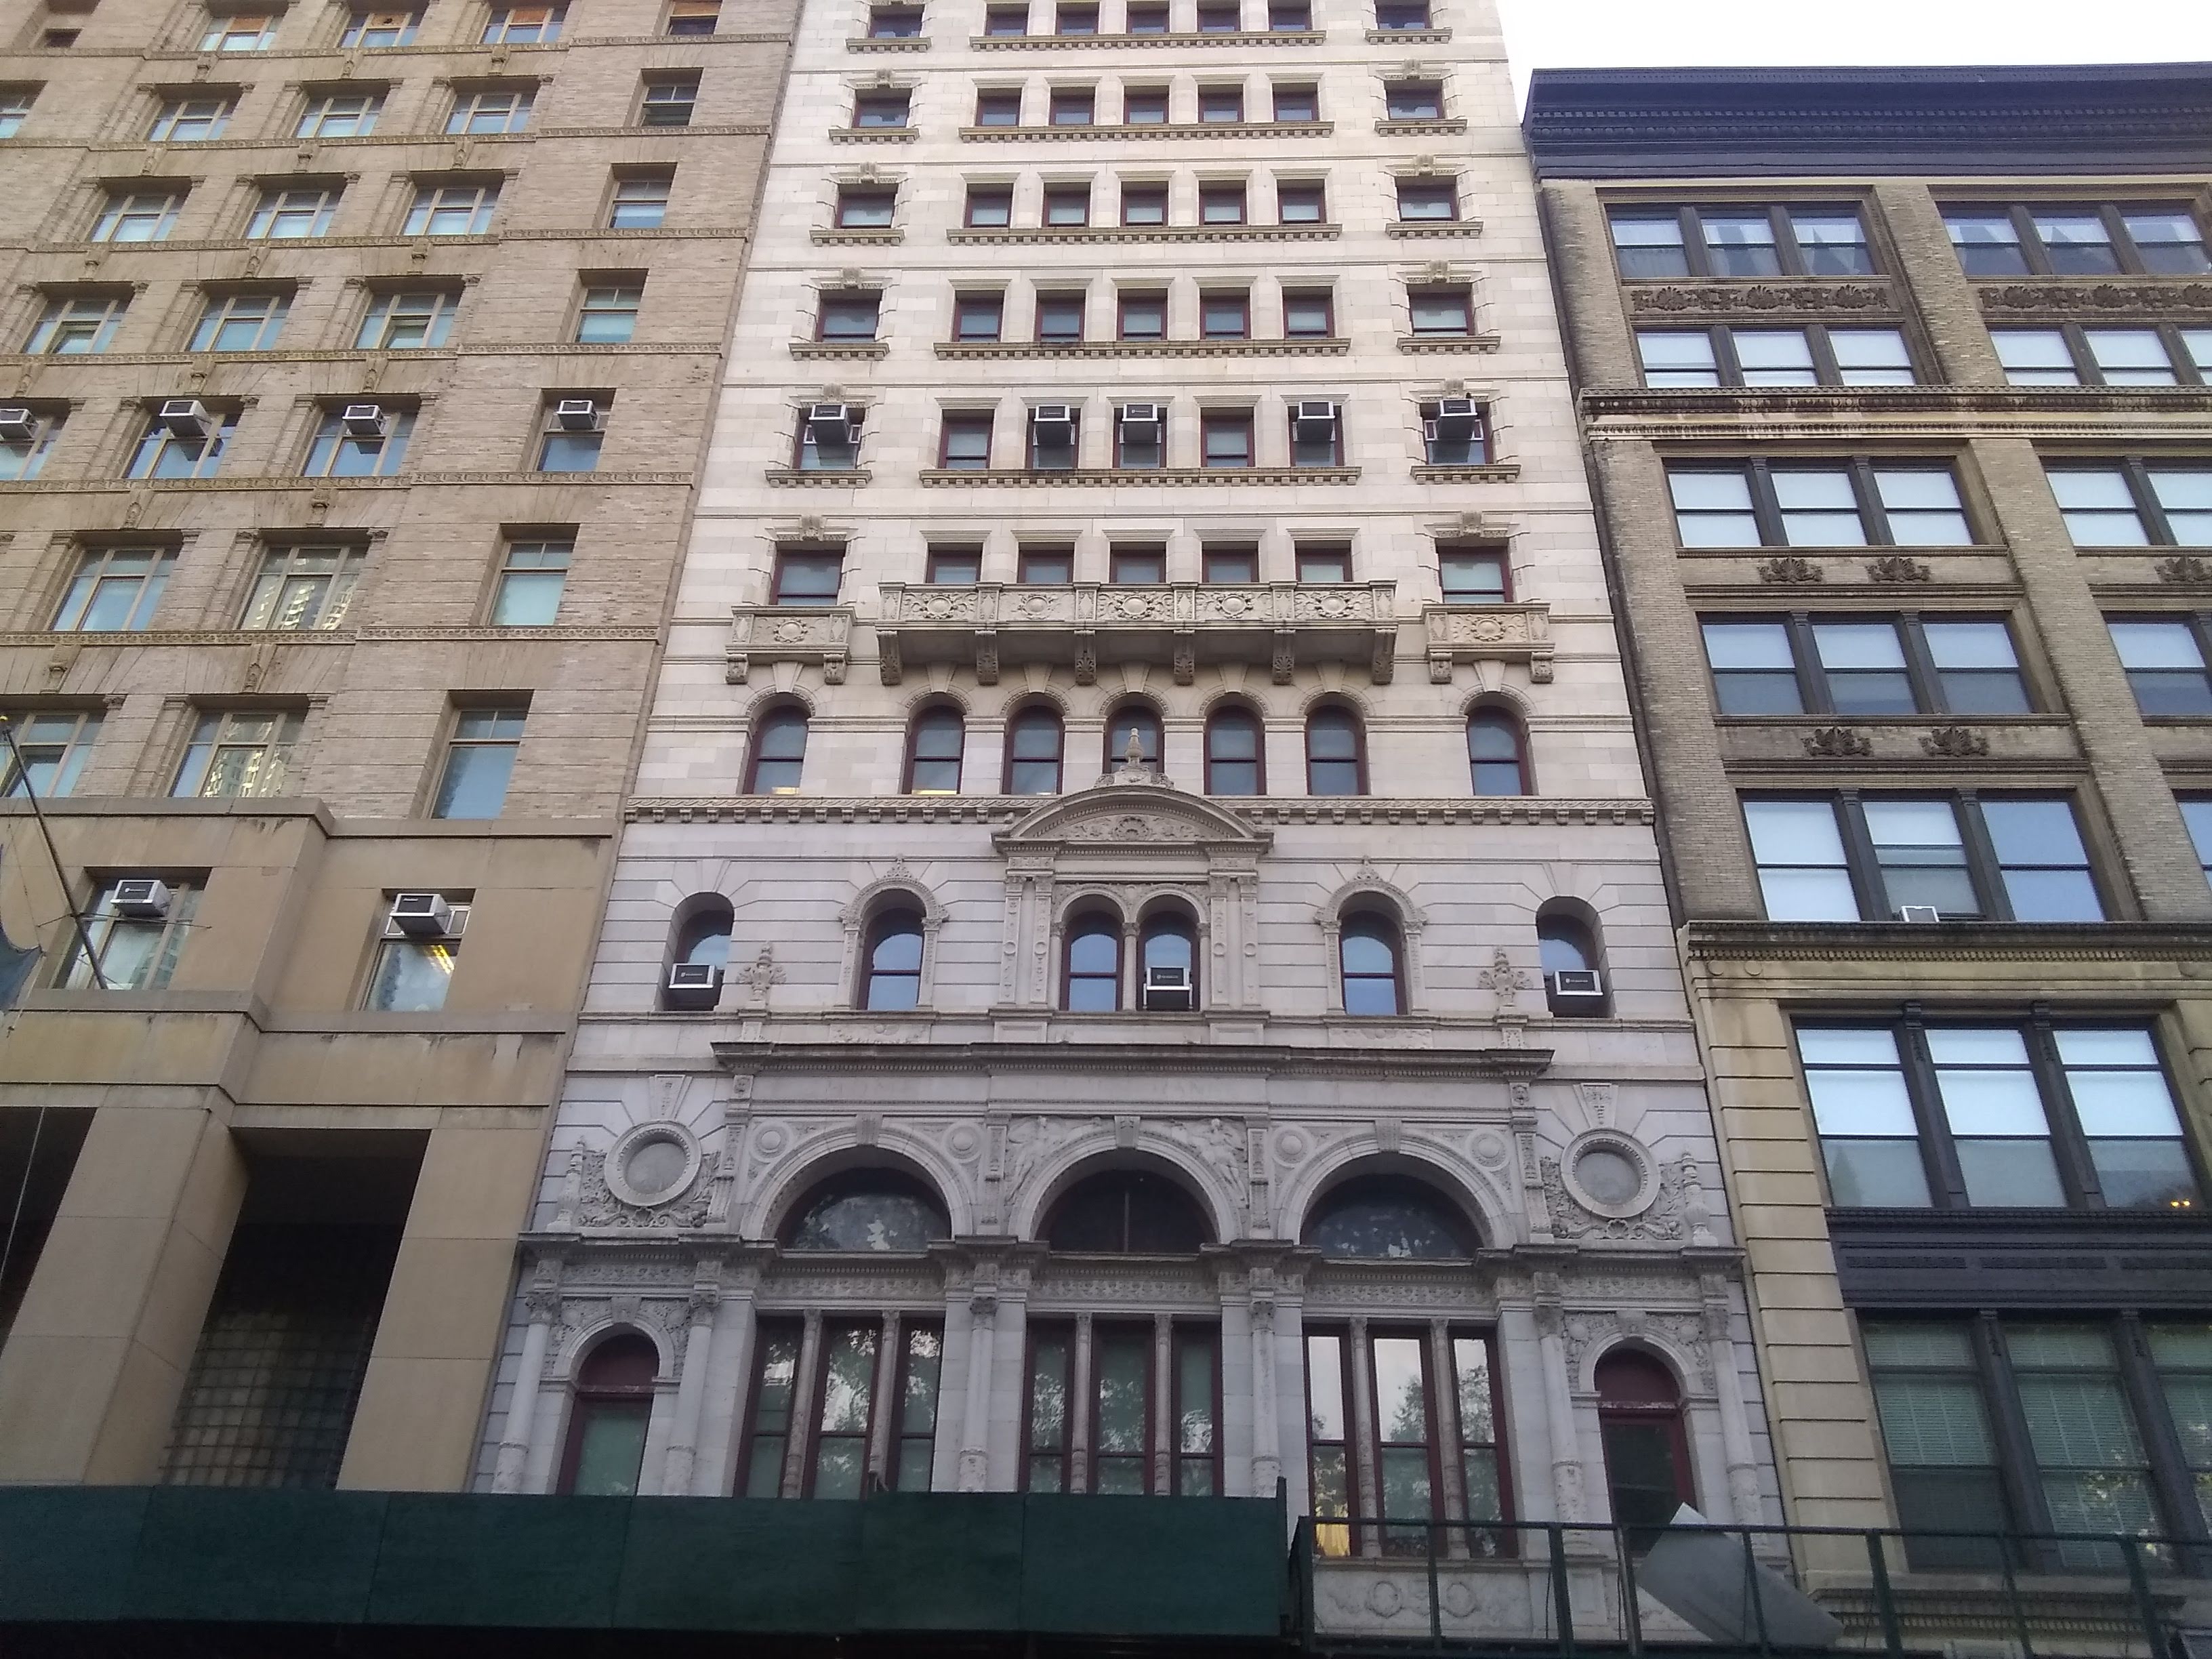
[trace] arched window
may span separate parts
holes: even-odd
[[[1188,1012],[1198,1007],[1196,929],[1191,917],[1178,909],[1157,910],[1144,921],[1139,935],[1140,1006],[1148,1010]]]
[[[1599,964],[1599,954],[1592,931],[1576,915],[1548,908],[1539,912],[1537,927],[1541,965],[1549,1009],[1557,1016],[1597,1016],[1607,1012],[1608,994]]]
[[[1122,931],[1119,919],[1105,912],[1089,912],[1073,920],[1066,929],[1064,1007],[1072,1012],[1111,1012],[1119,1009]]]
[[[1476,709],[1468,718],[1467,730],[1473,793],[1477,796],[1512,796],[1529,793],[1524,744],[1519,723],[1511,714],[1493,707]]]
[[[1006,765],[1006,793],[1015,795],[1048,795],[1060,791],[1063,737],[1062,724],[1058,710],[1044,706],[1032,706],[1017,714],[1008,726]]]
[[[1352,1015],[1397,1015],[1405,1012],[1400,932],[1394,922],[1378,911],[1359,911],[1345,917],[1340,931],[1340,961],[1345,1011]]]
[[[960,790],[964,744],[964,721],[959,709],[939,704],[918,714],[909,730],[905,784],[907,793],[957,794]]]
[[[808,720],[804,709],[785,704],[770,711],[759,721],[754,732],[746,792],[752,793],[787,793],[798,792],[806,746]]]
[[[868,930],[860,1006],[868,1011],[907,1011],[919,1006],[925,927],[921,913],[903,906],[884,911],[874,920]]]
[[[1668,1367],[1653,1355],[1634,1348],[1618,1347],[1599,1358],[1595,1373],[1601,1442],[1614,1524],[1627,1528],[1632,1548],[1646,1548],[1681,1504],[1695,1502],[1679,1389]]]
[[[734,920],[732,906],[725,899],[711,898],[697,902],[677,929],[672,960],[675,963],[726,967],[731,950]]]
[[[1206,726],[1206,791],[1208,794],[1255,796],[1265,794],[1262,727],[1259,719],[1251,710],[1234,705],[1215,710]]]
[[[1109,775],[1127,769],[1131,739],[1135,738],[1139,763],[1158,774],[1161,769],[1161,723],[1158,712],[1147,704],[1133,701],[1117,708],[1105,725],[1104,769]]]
[[[1378,1175],[1352,1177],[1328,1190],[1309,1216],[1302,1242],[1326,1256],[1373,1260],[1453,1260],[1470,1258],[1475,1254],[1476,1235],[1457,1207],[1423,1182],[1405,1176]]]
[[[951,1231],[941,1200],[925,1183],[897,1170],[875,1168],[851,1170],[821,1182],[793,1212],[782,1241],[786,1249],[796,1251],[921,1252],[932,1243],[949,1238]]]
[[[1182,1188],[1166,1176],[1142,1170],[1114,1170],[1094,1176],[1077,1183],[1055,1203],[1040,1231],[1048,1249],[1087,1253],[1192,1255],[1211,1242],[1211,1230],[1200,1207]]]
[[[1366,793],[1367,782],[1362,733],[1357,716],[1348,708],[1331,704],[1314,711],[1308,719],[1306,729],[1306,762],[1308,793],[1316,796],[1358,795]]]
[[[623,1332],[603,1339],[585,1358],[578,1370],[573,1411],[556,1489],[562,1494],[630,1497],[637,1492],[659,1357],[651,1340],[635,1332]]]

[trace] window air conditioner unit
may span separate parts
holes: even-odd
[[[1941,921],[1941,912],[1936,906],[1920,904],[1905,904],[1898,907],[1897,913],[1899,921],[1909,923],[1934,924]]]
[[[159,920],[167,917],[171,900],[171,890],[163,881],[149,878],[118,879],[111,893],[111,907],[116,916],[137,920]]]
[[[1072,445],[1074,440],[1075,419],[1072,406],[1062,404],[1039,404],[1033,410],[1032,423],[1035,437],[1040,446],[1063,447]]]
[[[714,1008],[719,1001],[724,981],[724,969],[720,965],[704,963],[677,963],[671,967],[665,988],[665,1005],[671,1008],[702,1010]]]
[[[451,936],[453,920],[451,907],[442,895],[433,892],[404,892],[396,895],[389,916],[390,925],[398,932],[415,937],[443,938]]]
[[[191,439],[205,437],[210,421],[210,411],[203,402],[192,398],[166,399],[159,407],[156,420],[172,435]]]
[[[383,438],[386,430],[385,416],[380,405],[373,402],[345,404],[341,412],[341,424],[348,437],[361,439]]]
[[[1601,974],[1596,969],[1561,969],[1549,975],[1551,994],[1556,997],[1588,998],[1601,998],[1604,994]]]
[[[555,419],[562,428],[569,430],[593,430],[599,426],[599,408],[591,398],[560,399],[555,410]]]
[[[809,405],[805,419],[809,434],[817,445],[845,446],[850,444],[857,422],[849,406],[841,403],[823,403]]]
[[[35,421],[30,408],[20,406],[0,407],[0,441],[15,442],[27,442],[35,435]]]
[[[1142,993],[1142,1002],[1145,1008],[1174,1011],[1189,1011],[1194,1006],[1194,994],[1190,969],[1180,967],[1153,966],[1146,969]]]
[[[1333,437],[1337,420],[1337,408],[1332,402],[1316,400],[1298,400],[1293,404],[1294,435],[1299,441],[1324,441]]]
[[[1473,399],[1462,398],[1448,398],[1438,400],[1437,415],[1431,424],[1435,437],[1460,441],[1470,439],[1476,434],[1480,419],[1478,407]]]
[[[1164,407],[1155,403],[1133,403],[1123,406],[1121,414],[1122,436],[1127,441],[1145,443],[1156,442],[1161,438],[1164,417]]]

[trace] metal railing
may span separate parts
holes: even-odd
[[[2201,1541],[2151,1534],[1725,1525],[1667,1527],[1534,1522],[1320,1521],[1304,1516],[1294,1527],[1290,1559],[1291,1638],[1306,1653],[1346,1653],[1384,1644],[1397,1651],[1422,1639],[1398,1623],[1385,1631],[1328,1628],[1315,1585],[1329,1562],[1418,1571],[1425,1587],[1426,1647],[1462,1653],[1644,1654],[1648,1646],[1785,1658],[1817,1652],[1879,1653],[1896,1658],[1948,1650],[1962,1638],[2006,1642],[2018,1659],[2071,1659],[2071,1656],[2178,1659],[2183,1604],[2192,1592],[2205,1598],[2202,1622],[2212,1624],[2212,1561]],[[1714,1631],[1679,1616],[1680,1577],[1656,1589],[1651,1555],[1662,1542],[1705,1538],[1703,1615],[1711,1626],[1716,1592],[1733,1579],[1733,1602]],[[1446,1581],[1518,1574],[1528,1585],[1528,1628],[1481,1622],[1480,1603],[1462,1591],[1468,1609],[1446,1607]],[[1842,1626],[1832,1641],[1790,1643],[1808,1600]]]

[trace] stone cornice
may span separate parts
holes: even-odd
[[[962,127],[957,135],[963,141],[985,143],[1039,140],[1213,138],[1217,139],[1327,137],[1334,131],[1333,122],[1245,122],[1163,124],[1102,124],[1000,127]]]
[[[426,252],[431,248],[492,246],[506,242],[641,242],[746,240],[747,227],[663,227],[647,228],[532,227],[483,234],[414,237],[399,235],[126,242],[58,242],[33,244],[33,252],[80,256],[93,264],[110,255],[134,253],[314,252],[329,249],[374,248]]]
[[[1233,810],[1256,824],[1333,823],[1513,826],[1643,826],[1654,823],[1654,805],[1644,798],[1492,797],[1447,799],[1285,796],[1238,799]],[[832,797],[725,795],[700,797],[634,797],[626,804],[625,818],[634,823],[952,823],[1006,826],[1037,809],[1037,797],[926,796]]]
[[[386,477],[286,477],[123,481],[52,479],[0,482],[0,495],[126,495],[142,491],[168,495],[380,490],[435,485],[485,485],[547,488],[626,486],[688,486],[694,481],[691,472],[601,471],[557,474],[528,471],[408,471]]]
[[[1478,333],[1462,336],[1443,337],[1403,336],[1397,338],[1396,346],[1401,354],[1432,355],[1474,351],[1484,352],[1498,350],[1501,343],[1500,337],[1493,333]]]
[[[1341,235],[1341,226],[1333,223],[1226,225],[957,228],[946,232],[947,243],[978,245],[1119,243],[1180,243],[1309,240],[1334,240]]]
[[[1390,221],[1385,227],[1385,235],[1396,240],[1422,240],[1480,236],[1483,230],[1483,222],[1478,220],[1450,220],[1421,221]]]
[[[632,125],[532,128],[512,133],[457,133],[385,131],[344,136],[274,137],[264,138],[222,137],[185,143],[160,143],[132,140],[73,143],[58,140],[10,141],[10,149],[73,151],[97,155],[138,155],[150,149],[172,159],[204,153],[313,150],[319,168],[328,151],[351,147],[366,149],[416,147],[435,149],[442,158],[459,147],[526,145],[554,139],[655,138],[709,138],[743,136],[767,136],[772,129],[765,124],[701,124],[679,127],[642,127]]]
[[[1365,31],[1365,40],[1371,45],[1444,44],[1452,39],[1453,31],[1448,27],[1413,30],[1371,28]]]
[[[918,477],[924,486],[951,487],[985,485],[1038,487],[1072,485],[1244,485],[1346,484],[1356,483],[1361,472],[1358,467],[1249,467],[1207,469],[1183,468],[1133,469],[1080,468],[1038,471],[1026,469],[993,469],[987,471],[923,470]]]
[[[888,343],[881,340],[847,343],[799,340],[790,342],[790,355],[797,359],[874,359],[887,356],[889,350]]]
[[[2201,438],[2212,410],[2212,389],[2187,386],[2164,388],[1918,386],[1890,388],[1703,389],[1590,388],[1580,396],[1586,437],[1593,441],[1768,442],[1802,439],[1848,443],[1887,440],[1947,441],[1995,429],[2033,438],[2125,441]]]
[[[905,239],[902,229],[890,228],[860,229],[835,228],[817,228],[811,232],[811,240],[816,246],[884,246],[902,244]]]
[[[873,473],[863,467],[806,471],[787,467],[773,467],[767,470],[764,479],[769,485],[778,487],[863,487],[872,482]]]
[[[520,640],[656,641],[661,636],[655,627],[546,626],[538,627],[420,626],[302,630],[263,629],[160,629],[91,632],[24,631],[0,632],[0,648],[85,649],[105,647],[137,650],[169,647],[266,648],[270,647],[335,646],[403,641],[512,641]]]
[[[1347,337],[1290,339],[1117,340],[1060,343],[1012,342],[939,342],[933,348],[938,357],[951,359],[1095,359],[1214,356],[1229,357],[1345,355],[1350,347]]]
[[[102,367],[170,367],[348,362],[366,368],[419,362],[449,362],[460,356],[715,356],[722,350],[719,342],[674,343],[484,342],[456,344],[449,347],[378,350],[364,349],[295,349],[230,352],[100,353],[67,356],[0,353],[0,370],[50,367],[58,370]]]
[[[918,130],[912,127],[899,128],[831,128],[827,135],[831,143],[848,144],[914,143],[919,138]]]
[[[2120,921],[2098,924],[1965,922],[1921,924],[1887,922],[1811,924],[1753,921],[1692,921],[1681,931],[1686,953],[1693,959],[1820,961],[2103,961],[2212,960],[2212,928],[2199,925]]]
[[[1170,33],[1064,35],[1053,34],[975,35],[969,37],[969,47],[980,51],[1016,51],[1026,49],[1239,47],[1319,44],[1326,38],[1320,30],[1300,31],[1243,31]]]
[[[847,1072],[858,1068],[908,1073],[1097,1070],[1118,1075],[1148,1068],[1179,1073],[1277,1074],[1285,1073],[1346,1079],[1454,1078],[1524,1081],[1540,1076],[1551,1066],[1552,1051],[1546,1048],[1434,1048],[1418,1050],[1363,1045],[1319,1048],[1284,1045],[1050,1042],[781,1042],[772,1040],[756,1042],[722,1040],[711,1044],[717,1059],[729,1071],[748,1073],[767,1071]],[[1050,1011],[1024,1009],[1019,1012],[1041,1018]]]
[[[1411,477],[1417,483],[1509,483],[1517,481],[1522,472],[1517,463],[1500,462],[1496,464],[1468,465],[1417,464],[1411,468]]]
[[[263,63],[326,59],[333,65],[329,79],[341,78],[346,68],[373,65],[386,59],[440,58],[495,60],[513,54],[553,55],[598,47],[782,44],[793,38],[787,33],[728,32],[706,35],[676,37],[664,35],[568,38],[548,43],[495,43],[461,41],[381,47],[313,46],[294,48],[277,47],[250,52],[204,52],[193,49],[154,49],[75,46],[65,48],[15,47],[9,53],[15,57],[70,58],[102,58],[141,59],[152,64],[232,65],[242,72],[248,66]],[[483,71],[471,64],[467,75],[481,77]]]
[[[932,43],[927,37],[902,37],[878,38],[865,37],[848,37],[845,44],[848,52],[877,53],[921,52],[929,50]]]
[[[1434,134],[1443,135],[1461,134],[1468,131],[1468,123],[1463,117],[1433,118],[1387,119],[1376,122],[1374,130],[1378,136],[1398,137]]]

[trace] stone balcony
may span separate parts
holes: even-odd
[[[727,680],[742,684],[756,662],[793,662],[821,667],[829,684],[842,683],[857,627],[872,628],[883,684],[899,685],[911,663],[971,664],[981,684],[997,684],[1001,660],[1071,665],[1080,684],[1094,683],[1100,661],[1169,662],[1176,684],[1192,684],[1200,663],[1267,663],[1273,684],[1289,684],[1299,662],[1364,662],[1376,684],[1394,678],[1401,623],[1417,619],[1399,611],[1395,580],[1352,584],[979,584],[953,586],[881,583],[874,616],[862,616],[853,607],[736,606],[727,653]],[[1448,684],[1457,663],[1496,659],[1525,664],[1534,682],[1551,680],[1553,649],[1547,605],[1425,605],[1418,615],[1431,681]]]

